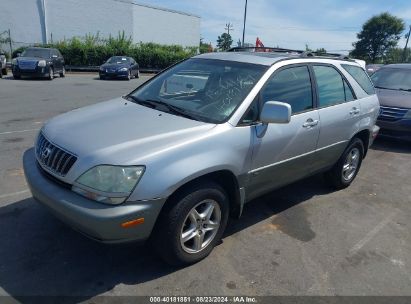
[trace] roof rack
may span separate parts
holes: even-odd
[[[287,54],[298,55],[303,58],[310,57],[315,57],[332,59],[347,60],[352,60],[346,55],[339,54],[335,53],[326,53],[311,51],[296,50],[283,48],[263,47],[233,47],[228,50],[228,52],[264,52],[283,53]]]

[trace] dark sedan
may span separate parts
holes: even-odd
[[[50,48],[28,48],[17,58],[13,59],[12,64],[12,71],[14,79],[19,79],[23,76],[34,77],[45,77],[52,80],[56,74],[60,74],[60,78],[65,76],[65,66],[64,59],[60,52],[56,49]]]
[[[115,78],[121,78],[130,80],[132,77],[139,78],[140,74],[139,70],[139,66],[133,58],[124,56],[113,56],[107,60],[104,64],[100,66],[99,73],[100,79]]]
[[[371,77],[377,90],[377,94],[381,105],[377,124],[381,129],[379,134],[381,136],[407,140],[411,141],[411,64],[393,64],[384,66],[374,73]]]

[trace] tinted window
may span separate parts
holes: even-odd
[[[344,84],[345,94],[345,99],[346,101],[350,101],[355,100],[355,98],[351,89],[348,84],[345,80],[343,80]]]
[[[35,57],[46,58],[50,58],[50,49],[30,48],[24,51],[21,56],[24,57]]]
[[[374,73],[371,77],[374,83],[377,88],[383,88],[395,90],[411,90],[411,69],[386,68],[382,68]]]
[[[357,82],[365,92],[369,95],[375,94],[374,86],[373,85],[365,71],[360,67],[351,65],[342,65],[342,66]]]
[[[322,107],[328,106],[344,102],[346,101],[346,90],[344,86],[343,78],[337,70],[331,67],[327,66],[315,66],[313,67],[316,78],[318,88],[319,102],[319,106]]]
[[[302,112],[313,108],[313,103],[311,81],[309,71],[307,66],[300,66],[298,67],[293,67],[282,70],[276,73],[270,78],[261,92],[261,96],[263,103],[269,101],[278,101],[290,104],[292,109],[292,113]]]

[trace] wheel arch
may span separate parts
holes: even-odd
[[[368,151],[370,139],[370,132],[367,128],[356,133],[353,137],[354,138],[358,138],[363,142],[364,146],[364,152],[363,159],[366,156]]]
[[[194,178],[186,182],[178,187],[168,198],[163,207],[163,210],[167,210],[171,208],[175,203],[177,198],[188,189],[192,186],[206,181],[210,181],[215,183],[222,187],[226,192],[228,196],[230,209],[230,217],[237,218],[241,215],[242,207],[243,204],[241,192],[238,180],[234,173],[229,170],[220,170],[211,172]]]

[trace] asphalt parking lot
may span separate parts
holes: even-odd
[[[411,295],[411,144],[378,140],[371,149],[356,180],[349,189],[333,192],[325,186],[321,176],[315,176],[269,194],[247,205],[242,219],[232,221],[222,242],[206,260],[183,269],[169,267],[159,260],[146,247],[138,245],[103,245],[90,240],[68,228],[32,199],[25,183],[21,160],[23,152],[32,146],[37,132],[46,120],[61,113],[86,105],[100,102],[129,92],[149,76],[129,81],[101,81],[93,74],[69,75],[64,79],[58,77],[52,81],[40,80],[12,80],[10,76],[0,80],[0,295],[10,295],[15,298],[31,295],[73,295],[88,299],[103,295],[381,295]]]

